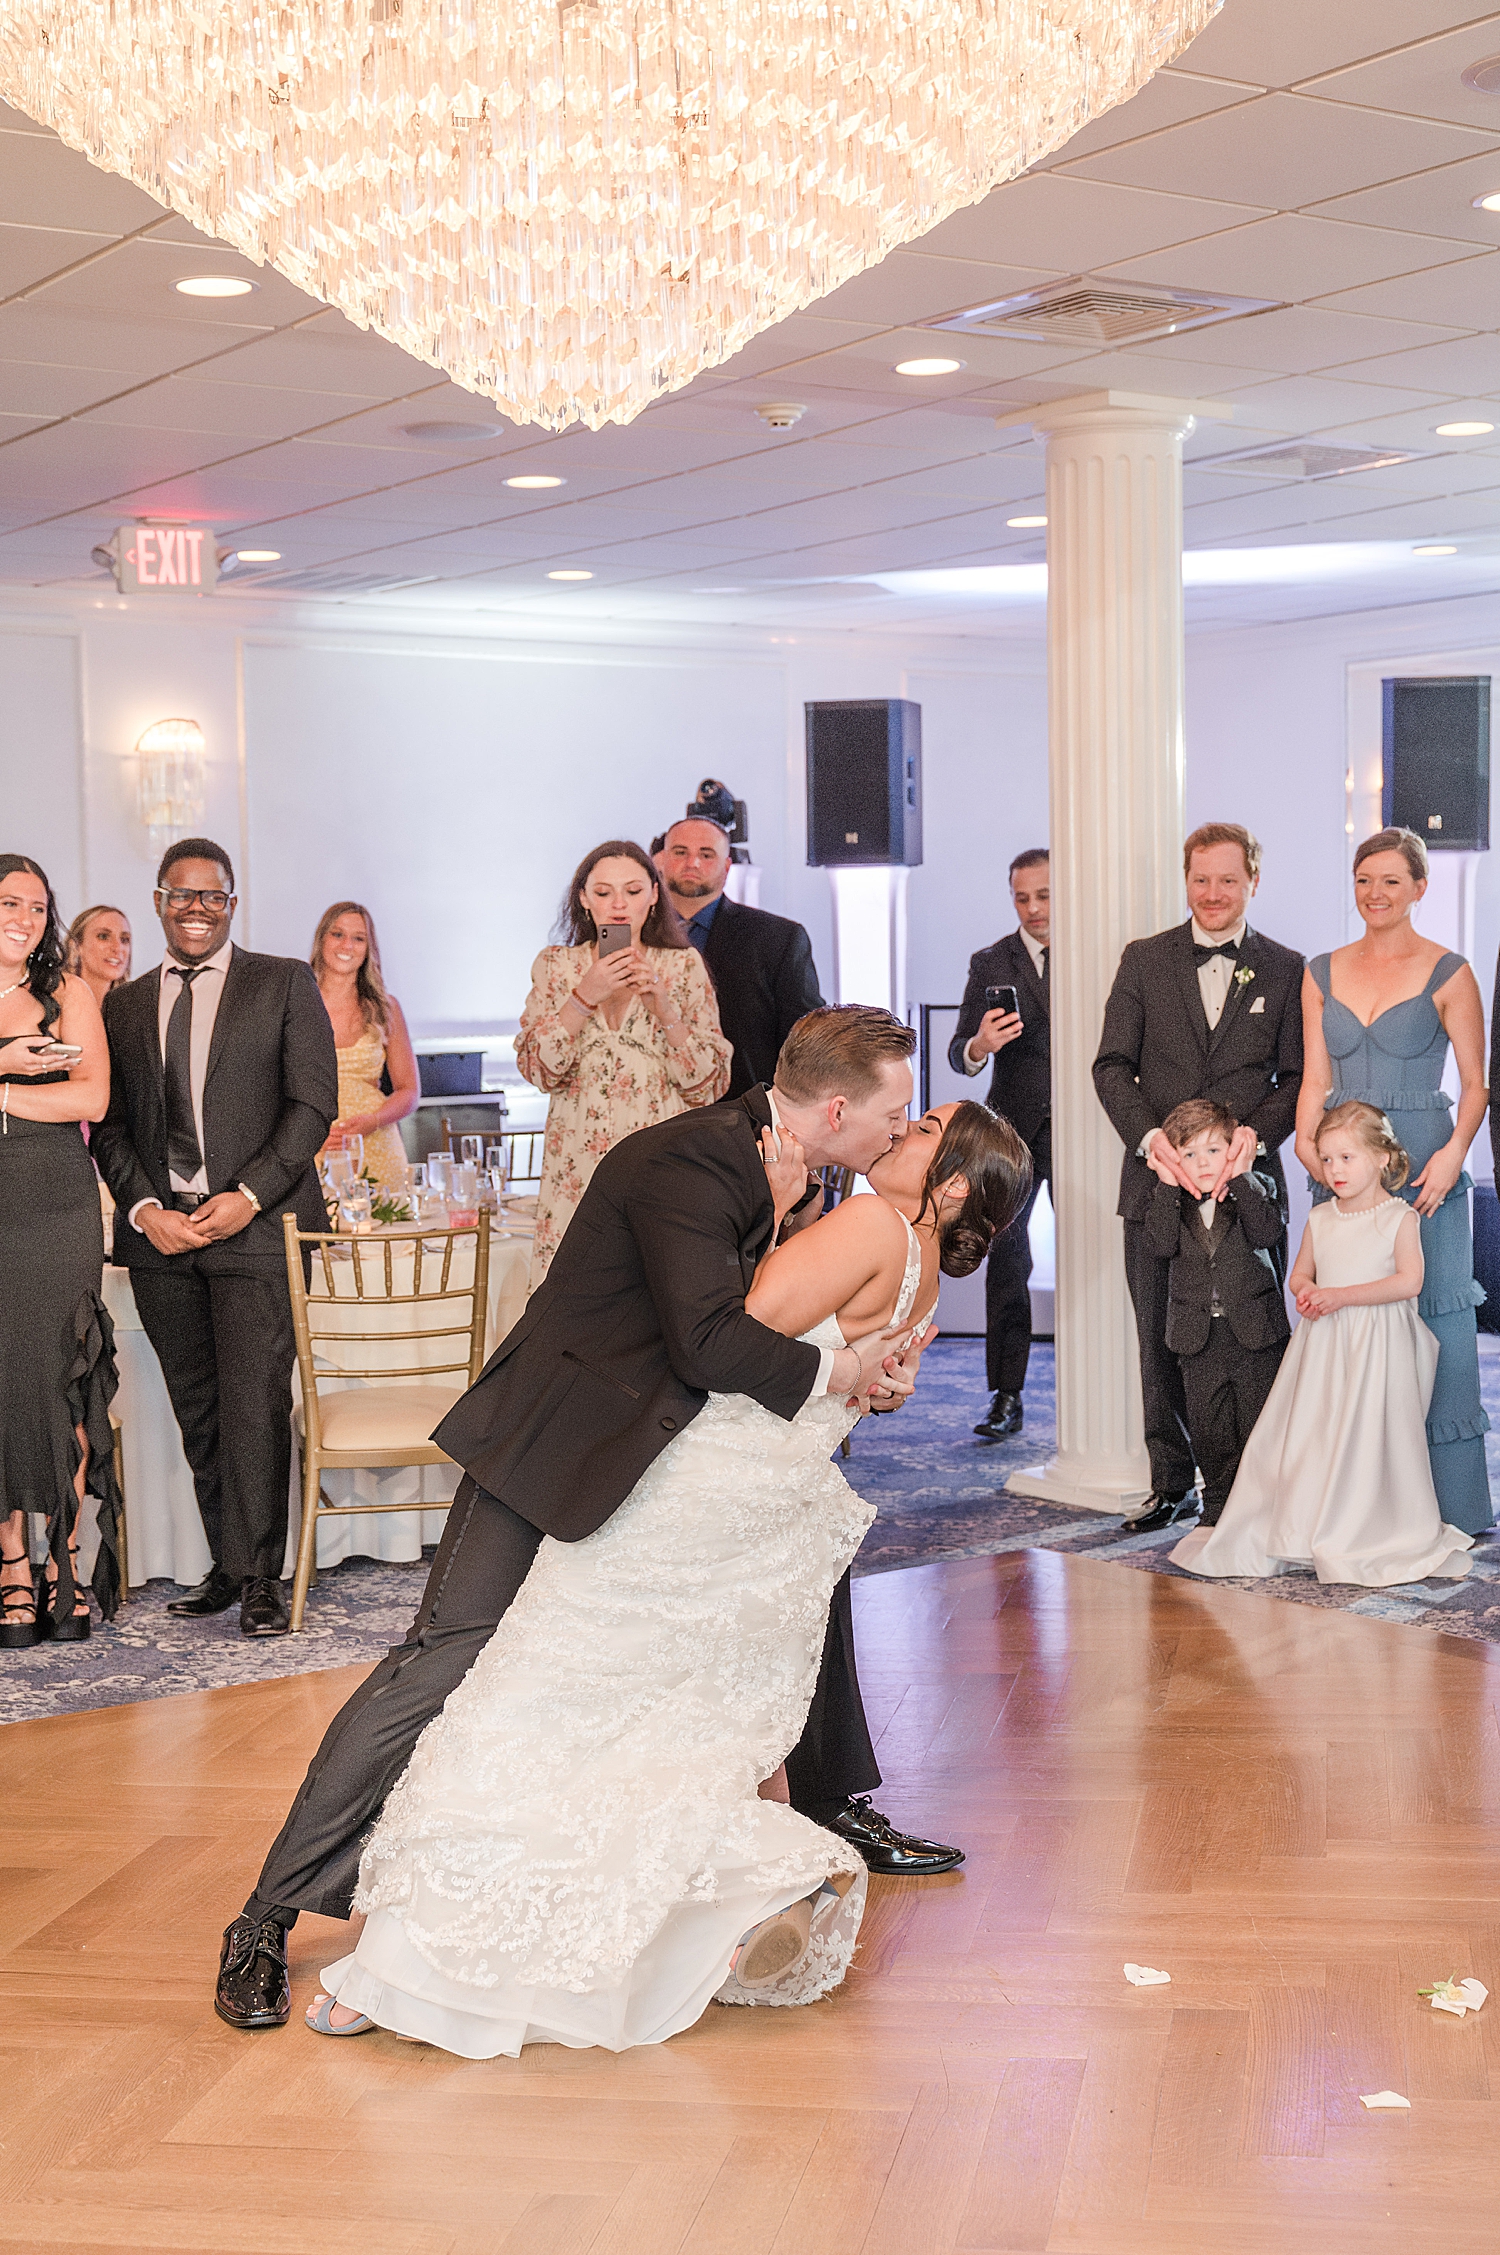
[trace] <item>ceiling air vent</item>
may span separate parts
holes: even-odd
[[[1196,460],[1191,465],[1194,471],[1205,470],[1243,476],[1310,482],[1379,469],[1427,457],[1415,451],[1329,444],[1317,441],[1283,440],[1259,447]]]
[[[263,569],[230,584],[237,592],[239,586],[278,591],[336,594],[368,594],[433,584],[440,574],[401,576],[341,569],[335,566],[313,567],[282,573]]]
[[[1100,348],[1143,342],[1213,325],[1252,314],[1281,309],[1284,302],[1096,281],[1083,275],[952,314],[926,324],[931,329],[1044,343]]]

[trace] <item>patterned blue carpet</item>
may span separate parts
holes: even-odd
[[[866,1421],[857,1429],[846,1473],[879,1511],[855,1570],[879,1574],[936,1560],[1038,1548],[1085,1554],[1138,1570],[1176,1574],[1166,1559],[1176,1535],[1123,1536],[1116,1520],[1009,1497],[1002,1492],[1008,1473],[1044,1460],[1054,1442],[1053,1353],[1049,1345],[1035,1349],[1026,1393],[1026,1431],[1011,1442],[980,1442],[969,1430],[987,1403],[981,1341],[941,1338],[925,1359],[919,1393],[899,1416]],[[237,1610],[204,1622],[175,1622],[164,1609],[177,1590],[164,1580],[137,1589],[112,1626],[96,1624],[89,1643],[0,1654],[0,1721],[20,1720],[331,1668],[372,1664],[403,1635],[420,1598],[425,1567],[355,1559],[322,1574],[311,1593],[305,1630],[298,1639],[246,1640],[239,1635]],[[1467,1578],[1457,1583],[1435,1581],[1379,1592],[1319,1584],[1310,1573],[1286,1573],[1273,1580],[1216,1585],[1256,1589],[1290,1601],[1396,1621],[1484,1641],[1500,1641],[1500,1545],[1481,1545]],[[1481,1380],[1486,1406],[1500,1428],[1500,1338],[1481,1337]],[[1490,1435],[1491,1480],[1500,1496],[1500,1438]]]

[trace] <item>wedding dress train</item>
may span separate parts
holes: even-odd
[[[598,1532],[574,1545],[545,1539],[526,1583],[473,1669],[423,1735],[365,1850],[355,1908],[369,1914],[356,1949],[322,1974],[326,1990],[387,2028],[467,2057],[515,2056],[527,2041],[621,2049],[662,2040],[694,2024],[711,2001],[788,2005],[809,2002],[839,1984],[852,1957],[865,1897],[866,1868],[848,1843],[756,1791],[800,1738],[816,1680],[830,1597],[875,1514],[828,1461],[854,1419],[840,1401],[816,1395],[787,1423],[743,1396],[713,1396]],[[846,1894],[819,1897],[810,1949],[770,1988],[747,1993],[727,1977],[733,1949],[749,1927],[807,1896],[836,1873],[854,1878]],[[895,1322],[910,1315],[921,1267],[912,1233]],[[814,1345],[843,1345],[835,1318],[804,1335]]]

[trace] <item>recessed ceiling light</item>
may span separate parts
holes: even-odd
[[[934,357],[912,359],[896,364],[894,372],[909,376],[925,377],[945,375],[960,370],[965,364],[962,360],[947,358]]]
[[[567,482],[564,478],[554,475],[520,475],[507,478],[504,482],[507,487],[522,490],[540,490],[560,487]]]
[[[1455,545],[1445,544],[1426,544],[1413,547],[1412,554],[1419,556],[1441,556],[1452,555],[1458,552]]]
[[[194,275],[177,280],[173,286],[176,292],[190,297],[214,299],[239,297],[253,292],[257,285],[247,278],[223,275]]]
[[[239,561],[246,563],[267,563],[281,560],[282,552],[269,549],[251,549],[245,548],[236,552]]]
[[[1500,213],[1500,191],[1476,197],[1472,200],[1474,208],[1490,212]]]
[[[1047,515],[1023,515],[1006,520],[1007,526],[1013,529],[1031,529],[1045,527],[1048,522]]]
[[[550,571],[547,575],[549,579],[559,581],[589,581],[595,576],[591,570],[567,568]]]
[[[1474,437],[1491,434],[1495,427],[1492,422],[1477,420],[1465,420],[1452,422],[1435,427],[1435,435],[1454,438]]]

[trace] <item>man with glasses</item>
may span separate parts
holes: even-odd
[[[92,1152],[117,1206],[113,1260],[129,1268],[140,1318],[161,1364],[191,1471],[212,1563],[203,1581],[167,1609],[188,1618],[219,1614],[238,1601],[244,1635],[286,1634],[290,1621],[280,1579],[287,1538],[293,1333],[280,1217],[290,1211],[304,1230],[328,1226],[313,1161],[337,1113],[337,1066],[331,1022],[305,962],[244,952],[229,940],[236,902],[230,857],[213,841],[194,837],[167,850],[154,897],[168,951],[162,966],[110,992],[104,1017],[111,1058],[110,1110],[93,1133]]]

